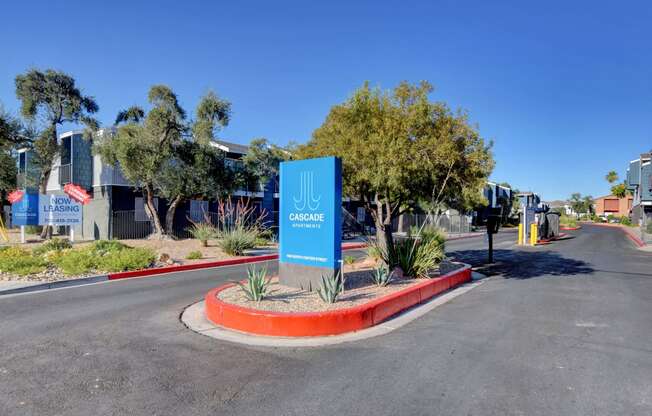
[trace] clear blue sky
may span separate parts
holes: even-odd
[[[261,135],[281,145],[292,139],[303,143],[323,121],[331,105],[344,100],[366,80],[387,89],[402,81],[429,80],[436,88],[433,98],[468,110],[485,138],[493,139],[497,164],[492,179],[541,193],[544,199],[564,198],[575,191],[599,196],[609,191],[603,176],[611,168],[623,175],[628,161],[652,146],[652,2],[549,1],[545,2],[440,1],[408,2],[284,2],[112,1],[101,5],[86,1],[12,1],[4,4],[0,38],[0,101],[9,112],[18,111],[13,82],[15,75],[32,67],[61,69],[73,75],[85,93],[96,97],[101,109],[99,116],[104,125],[112,122],[118,110],[134,104],[144,104],[148,87],[155,82],[169,84],[187,109],[192,109],[200,96],[210,88],[233,103],[233,121],[220,136],[243,144]]]

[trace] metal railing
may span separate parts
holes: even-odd
[[[448,234],[461,234],[471,232],[472,230],[471,216],[467,215],[456,215],[446,214],[438,215],[416,214],[404,214],[402,221],[396,218],[393,222],[393,231],[411,233],[421,227],[424,223],[431,224],[439,228]]]

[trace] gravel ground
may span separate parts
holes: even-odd
[[[280,312],[320,312],[348,308],[368,302],[378,298],[414,285],[423,281],[423,279],[404,278],[395,280],[386,287],[377,287],[371,280],[373,268],[368,266],[374,263],[367,259],[363,261],[344,267],[345,283],[345,290],[335,303],[329,304],[323,301],[316,292],[311,292],[278,284],[278,278],[273,277],[270,287],[270,295],[258,303],[248,300],[239,286],[234,286],[219,293],[218,298],[228,303],[261,310]]]

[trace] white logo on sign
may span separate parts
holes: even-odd
[[[300,177],[301,181],[299,197],[293,196],[295,210],[300,211],[305,210],[306,206],[312,211],[318,210],[320,204],[321,194],[315,197],[314,184],[314,172],[310,171],[306,171],[301,173]]]

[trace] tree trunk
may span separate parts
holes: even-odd
[[[145,206],[147,214],[148,214],[154,225],[154,233],[149,237],[152,239],[163,239],[165,235],[158,213],[154,204],[153,197],[153,192],[150,185],[146,185],[144,189],[145,190],[146,202]]]
[[[169,205],[167,210],[165,222],[166,222],[166,229],[167,233],[171,236],[173,235],[174,227],[173,229],[176,210],[178,206],[182,200],[181,196],[176,196]]]

